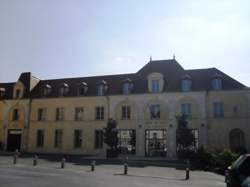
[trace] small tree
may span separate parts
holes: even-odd
[[[111,119],[108,120],[107,126],[104,130],[104,142],[109,146],[112,151],[116,151],[117,150],[118,140],[117,134],[118,134],[117,126],[117,122],[111,118]]]
[[[176,130],[176,135],[177,153],[179,158],[187,158],[190,156],[188,155],[191,151],[192,152],[191,148],[194,144],[195,143],[195,139],[194,135],[191,130],[191,129],[188,128],[188,123],[186,119],[185,115],[181,115],[183,116],[177,117],[178,123],[177,132]]]

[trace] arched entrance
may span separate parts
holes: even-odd
[[[245,136],[243,131],[239,129],[232,129],[229,134],[229,139],[230,147],[232,150],[237,152],[245,148]]]

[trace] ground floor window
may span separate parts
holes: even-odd
[[[153,130],[150,129],[145,131],[145,148],[146,156],[163,156],[165,157],[167,153],[167,140],[166,131],[165,129],[161,129]]]
[[[62,146],[63,131],[62,129],[56,129],[55,132],[54,147],[57,148],[61,148]]]
[[[234,129],[230,131],[229,138],[230,147],[233,151],[238,152],[244,151],[245,149],[245,136],[243,131],[239,129]]]
[[[118,131],[118,148],[120,153],[123,154],[135,154],[136,152],[136,130],[132,129],[121,129],[119,130]]]
[[[36,146],[39,147],[43,147],[44,143],[44,130],[40,129],[38,130],[37,131],[37,137]]]
[[[103,130],[96,130],[95,133],[95,149],[102,149],[103,147]]]
[[[78,130],[78,129],[74,131],[74,147],[77,148],[81,148],[82,144],[82,130]]]
[[[199,133],[198,129],[191,129],[191,131],[194,137],[194,141],[192,147],[193,150],[198,150],[199,146]]]

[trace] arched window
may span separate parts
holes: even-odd
[[[65,83],[63,83],[59,89],[59,96],[66,96],[69,92],[69,85]]]
[[[123,81],[122,90],[124,95],[125,94],[130,94],[133,88],[133,85],[131,80],[129,79],[127,79]]]
[[[100,96],[104,96],[106,93],[107,89],[107,85],[106,81],[103,80],[97,83],[97,95]]]
[[[81,82],[78,88],[78,96],[82,96],[86,94],[88,89],[88,86],[86,82],[82,82],[82,84]]]
[[[212,90],[222,90],[222,76],[219,74],[215,74],[212,78],[211,82]]]
[[[243,131],[239,129],[234,129],[230,131],[229,137],[230,147],[233,151],[237,151],[241,150],[245,148],[245,136]]]
[[[47,96],[51,94],[52,90],[52,89],[51,85],[48,84],[44,85],[44,87],[42,89],[41,95],[43,96]]]

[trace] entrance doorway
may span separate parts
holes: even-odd
[[[7,146],[7,150],[10,151],[15,151],[16,149],[20,150],[21,146],[21,130],[17,129],[19,130],[9,130],[8,133]]]
[[[136,131],[132,129],[121,129],[119,130],[118,131],[118,147],[120,154],[136,154]]]
[[[150,129],[145,131],[145,150],[146,156],[152,156],[161,157],[165,157],[167,154],[167,142],[166,131],[165,129],[161,129],[153,130]]]

